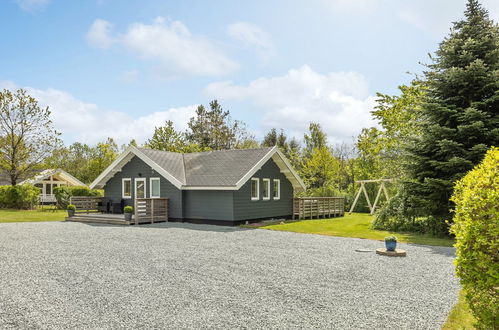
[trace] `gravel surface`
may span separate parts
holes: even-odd
[[[172,223],[124,227],[63,222],[0,224],[0,328],[43,328],[56,329],[83,328],[88,329],[155,328],[196,329],[202,328],[345,329],[440,329],[457,297],[459,285],[453,274],[454,249],[450,248],[400,244],[409,253],[406,258],[392,258],[364,252],[355,252],[355,249],[376,249],[384,243],[375,241],[253,229],[242,229],[216,226]]]

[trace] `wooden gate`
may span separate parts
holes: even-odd
[[[144,223],[152,223],[159,222],[168,221],[168,198],[135,198],[134,214],[134,218],[135,224]]]

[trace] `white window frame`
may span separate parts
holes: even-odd
[[[274,200],[280,200],[280,187],[281,187],[280,183],[280,179],[273,179],[272,193],[273,199]],[[274,195],[274,193],[276,190],[273,188],[275,188],[274,184],[277,183],[277,191],[277,196]]]
[[[137,182],[140,181],[144,182],[144,198],[147,198],[147,179],[145,178],[135,178],[134,187],[134,191],[135,193],[134,198],[137,199]]]
[[[264,189],[262,189],[262,200],[263,200],[267,201],[271,199],[271,180],[268,178],[263,178],[262,181],[263,181],[263,185]],[[267,185],[267,192],[268,196],[265,196],[265,185]]]
[[[259,178],[251,178],[250,192],[250,196],[252,201],[256,201],[260,199],[260,191],[259,182],[260,182]],[[256,181],[257,184],[256,187],[257,196],[255,197],[253,197],[252,190],[253,185],[253,181]]]
[[[132,179],[130,178],[122,178],[122,198],[125,199],[131,199],[132,197]],[[129,181],[130,183],[130,196],[125,196],[125,181]]]
[[[161,181],[159,177],[152,177],[149,179],[150,193],[150,198],[160,198],[161,196]],[[154,181],[157,180],[159,185],[158,184],[159,191],[159,195],[155,196],[153,194],[153,186],[152,182]]]

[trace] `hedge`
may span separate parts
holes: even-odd
[[[66,209],[70,202],[70,196],[103,196],[102,191],[98,190],[91,189],[85,186],[61,186],[54,188],[54,192],[57,202],[57,206],[62,209]]]
[[[39,201],[40,190],[32,185],[24,184],[26,185],[6,186],[0,186],[0,208],[26,209],[30,209],[37,205]]]
[[[456,271],[461,281],[469,306],[477,321],[477,329],[499,329],[499,323],[499,175],[499,148],[493,148],[488,151],[484,160],[456,184],[452,199],[456,205],[454,221],[451,231],[456,237]]]

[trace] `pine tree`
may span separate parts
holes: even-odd
[[[442,41],[425,74],[427,90],[425,99],[421,106],[421,135],[409,148],[409,171],[413,181],[406,187],[418,202],[425,215],[437,220],[438,231],[446,231],[447,227],[444,220],[450,220],[453,206],[451,199],[454,183],[481,161],[486,151],[490,146],[499,145],[499,26],[489,19],[488,12],[475,0],[468,0],[464,19],[454,24],[449,36]]]

